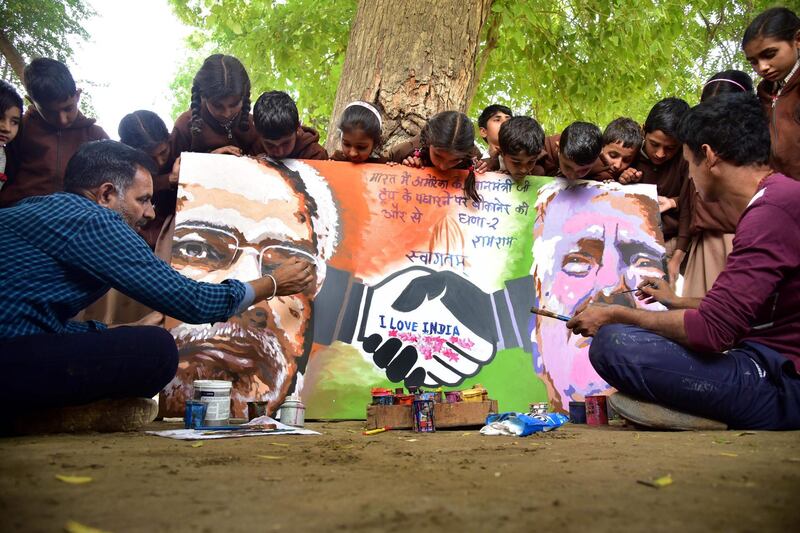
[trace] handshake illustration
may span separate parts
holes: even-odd
[[[348,272],[328,265],[324,285],[314,301],[314,342],[325,346],[337,341],[360,346],[378,368],[382,369],[390,381],[408,386],[458,386],[467,378],[477,374],[492,361],[499,347],[506,349],[519,348],[530,354],[533,347],[527,329],[530,320],[529,310],[534,303],[533,277],[529,276],[506,280],[500,289],[489,295],[467,279],[452,271],[438,271],[422,266],[411,266],[390,275],[374,286],[367,286]]]
[[[494,358],[497,351],[497,330],[490,296],[466,279],[451,271],[437,271],[424,267],[414,266],[393,274],[374,287],[368,287],[357,338],[366,353],[371,354],[375,365],[385,371],[388,379],[396,383],[403,382],[407,386],[457,386],[466,378],[475,375]]]

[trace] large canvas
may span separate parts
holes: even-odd
[[[316,283],[306,293],[259,303],[224,323],[200,325],[168,323],[182,355],[177,375],[163,395],[167,414],[179,414],[194,379],[226,379],[234,382],[234,412],[242,417],[247,400],[267,400],[275,408],[289,392],[299,392],[312,418],[364,418],[372,387],[412,385],[461,389],[479,383],[488,388],[503,410],[523,410],[532,402],[549,401],[555,409],[565,410],[568,401],[609,390],[588,363],[588,340],[573,336],[560,321],[530,314],[533,305],[569,315],[588,298],[640,306],[629,292],[645,276],[664,275],[664,249],[654,185],[625,186],[534,177],[518,184],[502,173],[479,176],[480,205],[463,198],[464,171],[439,172],[381,165],[358,165],[328,161],[285,161],[281,164],[227,155],[183,154],[173,250],[173,267],[198,281],[250,280],[269,273],[285,258],[300,257],[315,263]]]

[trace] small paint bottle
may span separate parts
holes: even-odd
[[[293,394],[280,406],[280,422],[293,427],[304,427],[305,410],[305,406],[300,399],[299,395]]]

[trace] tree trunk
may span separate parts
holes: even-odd
[[[20,81],[23,80],[23,73],[25,66],[25,62],[23,58],[19,53],[16,48],[8,38],[4,32],[0,29],[0,51]]]
[[[352,26],[345,59],[335,101],[329,132],[336,132],[340,114],[348,103],[354,100],[363,100],[374,104],[382,113],[384,148],[417,134],[427,119],[435,113],[447,110],[466,111],[473,88],[482,28],[490,13],[492,0],[438,0],[434,2],[421,2],[417,0],[359,0],[358,10]],[[326,146],[329,151],[338,148],[339,135],[329,135]]]

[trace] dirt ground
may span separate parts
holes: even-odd
[[[323,436],[256,437],[203,442],[202,446],[138,433],[40,436],[0,439],[0,531],[62,531],[69,520],[107,531],[410,531],[676,531],[796,531],[800,520],[800,432],[744,432],[669,433],[610,427],[599,429],[567,424],[554,432],[523,438],[481,436],[476,430],[440,431],[430,435],[396,430],[372,436],[362,436],[362,422],[308,423]],[[58,474],[90,476],[93,481],[79,486],[56,480]],[[673,484],[657,489],[637,482],[671,474]],[[169,429],[177,424],[154,423],[150,429]]]

